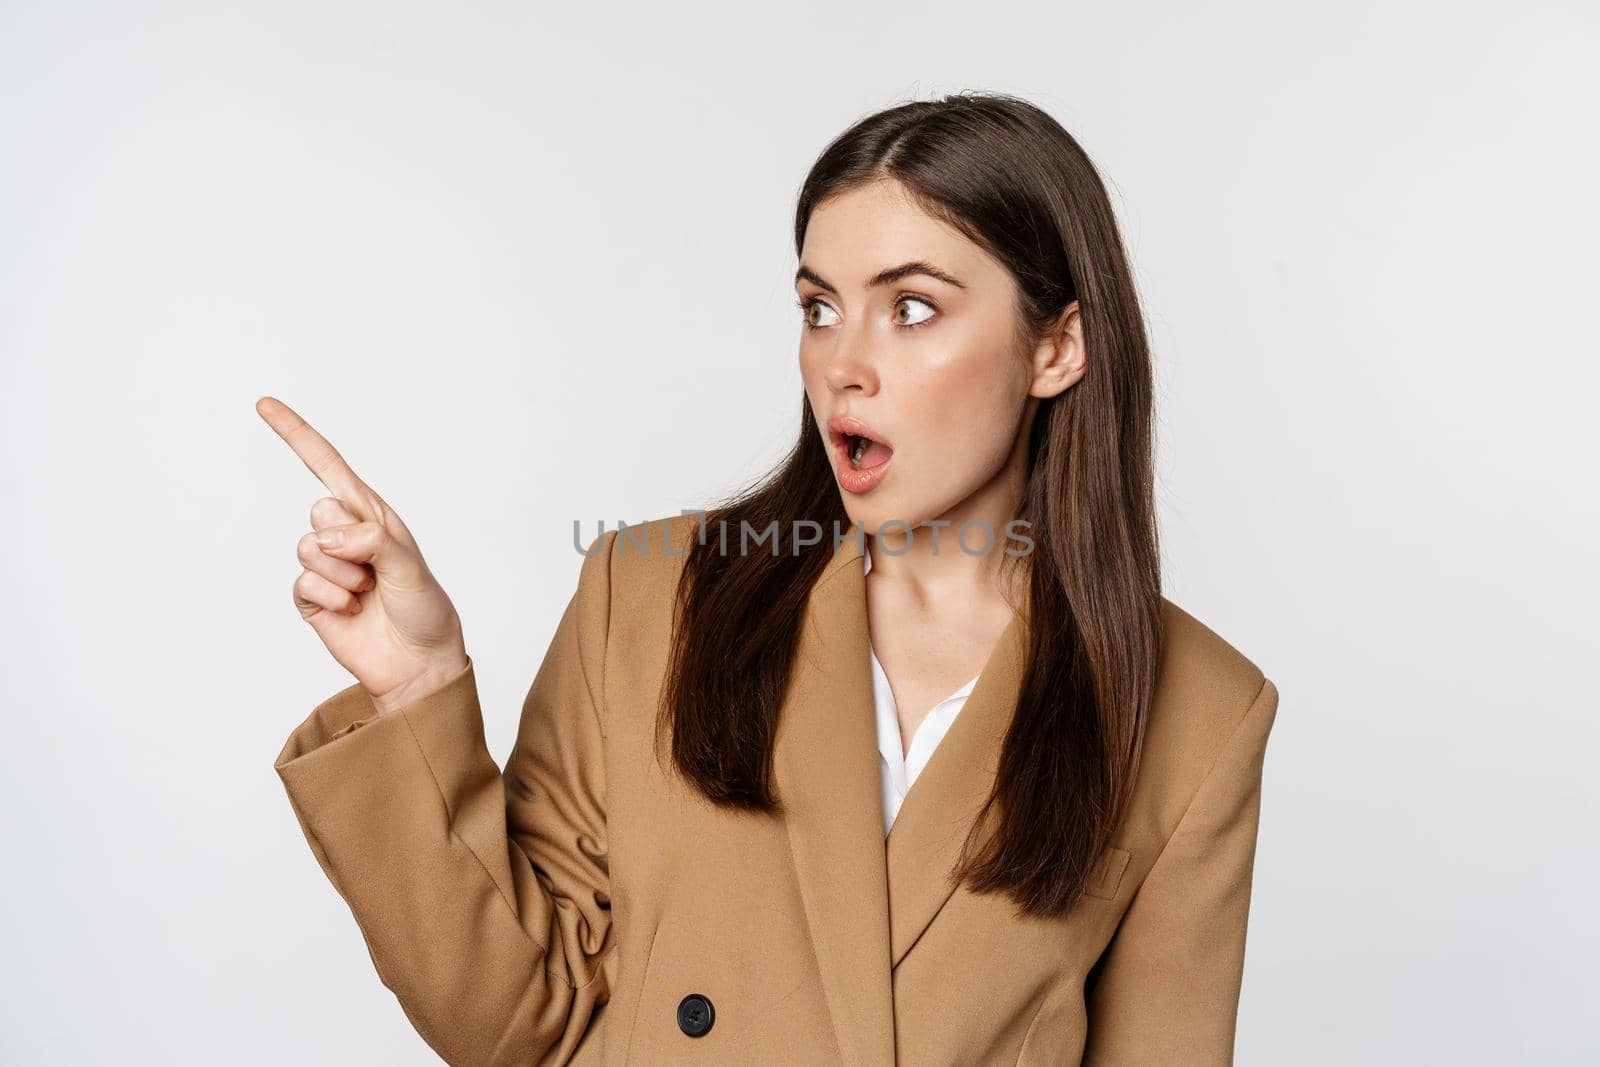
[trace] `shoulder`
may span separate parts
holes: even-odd
[[[607,525],[582,550],[584,557],[580,578],[581,585],[604,589],[614,609],[625,609],[628,603],[644,606],[663,604],[662,594],[674,591],[687,554],[699,535],[700,517],[692,514],[665,516]]]
[[[1263,748],[1277,709],[1277,689],[1259,665],[1227,639],[1185,609],[1163,597],[1163,645],[1154,696],[1149,713],[1140,774],[1145,786],[1161,794],[1167,803],[1185,804],[1230,744]]]
[[[608,695],[614,699],[658,693],[671,648],[673,606],[688,551],[700,535],[700,519],[694,515],[672,515],[635,522],[611,524],[592,536],[585,548],[577,600],[590,607],[596,631],[603,633],[605,673]]]
[[[1163,645],[1157,685],[1164,685],[1171,693],[1242,711],[1257,694],[1266,678],[1263,670],[1241,650],[1184,608],[1162,597]]]

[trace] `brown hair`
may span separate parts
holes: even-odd
[[[1162,644],[1159,554],[1153,503],[1152,376],[1144,325],[1128,263],[1105,188],[1084,149],[1055,120],[1025,100],[999,93],[964,93],[891,107],[855,123],[823,150],[800,188],[794,231],[798,255],[812,211],[828,198],[884,178],[899,182],[924,210],[956,227],[1011,270],[1019,294],[1018,337],[1032,347],[1077,300],[1089,366],[1075,386],[1040,403],[1029,436],[1027,482],[1020,513],[1034,542],[1028,569],[1027,660],[1019,700],[1003,744],[995,787],[974,824],[955,875],[977,892],[1008,892],[1027,915],[1062,915],[1077,901],[1124,813],[1138,762]],[[832,556],[832,538],[799,553],[723,552],[713,535],[690,544],[674,607],[674,646],[662,695],[657,740],[670,734],[672,760],[685,779],[714,803],[770,812],[782,810],[772,793],[772,748],[808,593]],[[707,511],[702,529],[791,528],[804,519],[832,532],[850,525],[810,404],[802,395],[799,441],[769,476]],[[979,846],[974,839],[995,807],[995,832]]]

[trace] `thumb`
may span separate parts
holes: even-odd
[[[419,553],[410,542],[393,536],[385,526],[376,522],[368,521],[329,526],[316,532],[317,545],[326,555],[360,564],[370,564],[380,579],[407,585],[419,585],[426,572]]]

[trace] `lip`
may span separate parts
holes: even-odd
[[[881,434],[857,418],[847,415],[836,415],[828,420],[827,425],[837,480],[846,491],[858,494],[867,492],[881,481],[893,459],[893,455],[873,467],[858,469],[851,465],[847,435],[862,436],[892,448],[892,444]]]

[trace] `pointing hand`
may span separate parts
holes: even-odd
[[[439,688],[466,668],[468,662],[459,615],[426,564],[409,530],[394,510],[353,471],[334,447],[289,407],[269,395],[257,400],[256,412],[282,437],[329,492],[311,506],[311,530],[298,540],[295,553],[303,570],[293,584],[293,602],[338,663],[348,669],[367,690],[377,710],[385,714]]]

